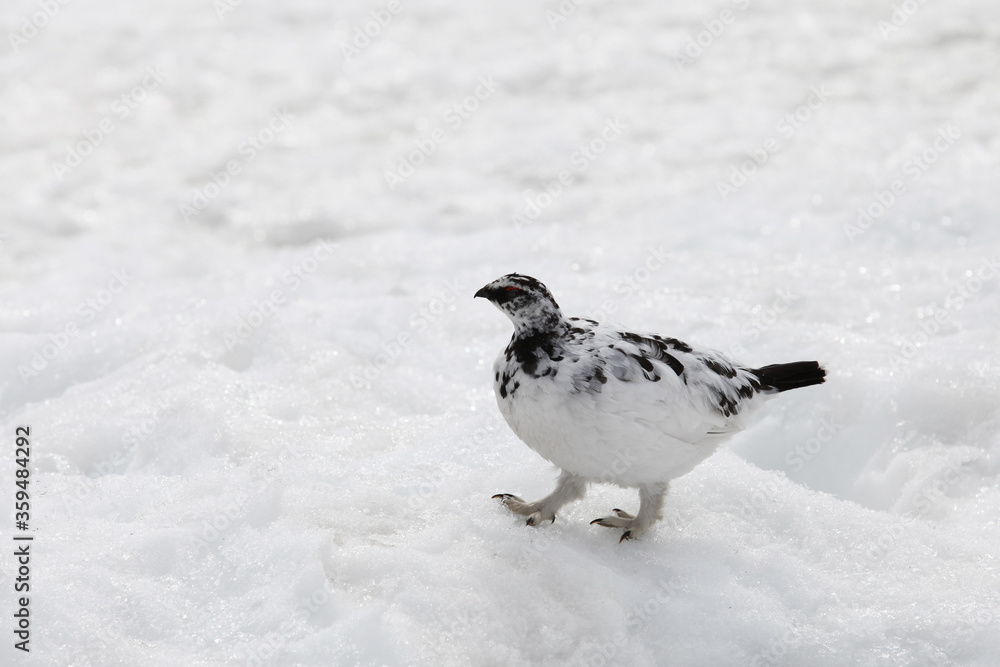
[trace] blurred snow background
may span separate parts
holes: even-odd
[[[11,446],[16,424],[33,428],[33,653],[14,652],[9,627],[3,660],[43,665],[746,665],[991,665],[1000,653],[1000,501],[999,224],[1000,9],[987,0],[927,3],[847,0],[421,2],[205,0],[159,3],[8,0],[3,7],[0,59],[0,424]],[[494,493],[546,494],[556,475],[502,425],[492,396],[489,366],[510,335],[510,323],[472,293],[510,270],[546,281],[568,314],[599,317],[723,349],[752,364],[819,358],[831,369],[828,384],[775,399],[747,432],[673,487],[663,523],[643,541],[618,546],[616,535],[587,523],[612,507],[636,505],[633,492],[598,486],[550,526],[530,530],[488,498]],[[12,549],[2,550],[2,613],[13,613]],[[13,451],[2,465],[0,507],[13,517]]]

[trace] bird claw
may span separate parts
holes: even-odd
[[[526,525],[535,527],[542,524],[547,519],[554,524],[555,520],[555,514],[553,513],[545,517],[539,510],[529,515],[526,521]]]
[[[525,501],[519,497],[515,495],[507,493],[499,493],[492,496],[492,499],[500,499],[502,504],[507,506],[507,500],[513,500],[520,503],[525,503]]]
[[[620,528],[625,528],[630,527],[635,517],[629,513],[619,509],[613,509],[615,516],[602,517],[591,521],[591,525],[596,524],[607,527]]]
[[[617,508],[612,510],[614,516],[603,517],[590,521],[591,525],[597,524],[606,527],[625,529],[618,543],[628,540],[632,540],[638,537],[642,531],[636,528],[635,523],[635,517],[631,514]]]
[[[531,526],[535,526],[539,525],[543,522],[545,517],[542,516],[541,512],[535,512],[528,516],[526,521],[526,525]],[[551,523],[555,523],[555,516],[554,514],[550,517]]]
[[[526,525],[531,526],[539,526],[546,520],[555,521],[555,514],[551,513],[547,515],[543,514],[540,510],[537,503],[528,503],[516,495],[503,493],[492,496],[493,499],[499,499],[506,508],[515,513],[526,517]]]

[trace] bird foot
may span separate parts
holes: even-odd
[[[533,526],[538,526],[546,520],[554,523],[555,519],[555,515],[553,511],[548,511],[538,503],[529,503],[517,496],[512,494],[500,493],[491,497],[495,499],[499,499],[501,503],[510,510],[515,513],[526,517],[526,525]]]
[[[613,509],[614,516],[603,517],[590,521],[591,525],[595,524],[608,527],[625,529],[618,543],[640,537],[645,531],[645,527],[639,526],[634,516],[620,509]]]

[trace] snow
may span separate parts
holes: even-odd
[[[2,19],[0,163],[0,427],[12,446],[17,425],[31,425],[31,655],[14,650],[9,620],[3,662],[45,665],[606,665],[993,665],[999,656],[1000,400],[997,177],[1000,32],[995,2],[732,1],[361,2],[186,0],[165,4],[10,0]],[[510,334],[510,323],[472,293],[511,270],[545,281],[568,314],[604,319],[726,350],[751,365],[819,358],[830,370],[828,384],[779,396],[729,445],[672,486],[663,521],[644,540],[618,545],[616,533],[587,523],[614,507],[636,508],[634,492],[598,485],[546,527],[530,529],[489,498],[499,491],[534,499],[550,491],[556,473],[509,432],[496,411],[489,368]],[[0,605],[13,615],[13,548],[3,548]],[[2,467],[0,505],[13,522],[13,451]]]

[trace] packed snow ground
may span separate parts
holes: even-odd
[[[5,536],[14,523],[14,427],[31,426],[31,654],[14,650],[13,548],[2,549],[3,664],[72,665],[846,665],[995,664],[1000,651],[1000,439],[998,134],[1000,13],[994,2],[749,1],[452,3],[190,0],[153,5],[115,0],[66,3],[11,0],[5,4],[0,62],[0,382],[0,421],[10,452],[0,467]],[[817,358],[830,368],[828,384],[780,396],[725,449],[673,485],[662,523],[642,541],[618,545],[618,533],[587,524],[613,507],[636,507],[634,492],[598,485],[550,526],[532,530],[489,499],[496,491],[536,498],[550,490],[556,473],[509,433],[495,409],[489,367],[511,334],[508,321],[472,293],[510,270],[546,281],[568,314],[606,319],[726,350],[752,365]]]

